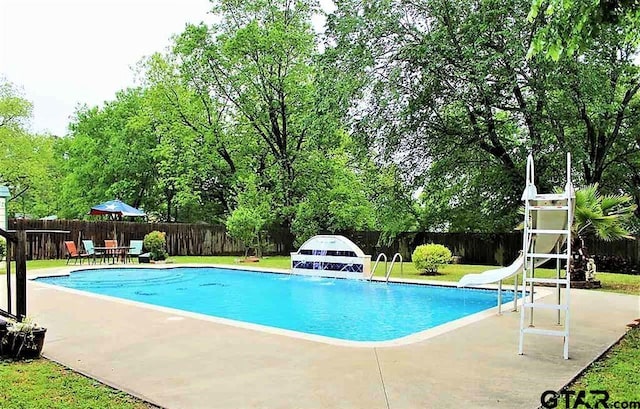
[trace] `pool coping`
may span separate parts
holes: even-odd
[[[392,340],[382,341],[352,341],[268,326],[192,312],[106,295],[35,281],[38,278],[66,276],[73,272],[97,269],[148,268],[157,269],[188,268],[220,268],[253,272],[305,276],[309,275],[294,274],[289,270],[285,269],[217,264],[205,264],[174,263],[170,264],[138,264],[78,266],[78,265],[37,270],[33,273],[28,274],[28,280],[37,285],[67,292],[78,295],[91,297],[138,307],[147,308],[157,311],[175,315],[174,319],[191,318],[229,326],[337,346],[359,348],[396,347],[421,342],[455,330],[495,315],[500,315],[499,311],[506,309],[515,304],[513,300],[479,312],[444,323],[431,328]],[[387,280],[392,283],[457,288],[457,282],[429,280],[403,279],[394,278]],[[551,289],[542,287],[535,290],[534,295],[534,301],[552,294]],[[492,291],[498,291],[498,286],[494,284],[466,287],[464,288]],[[523,299],[517,299],[513,311],[522,306]],[[502,290],[512,290],[514,285],[503,285]],[[383,278],[373,277],[372,281],[385,282]]]

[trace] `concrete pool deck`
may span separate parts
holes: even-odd
[[[562,360],[562,338],[530,335],[525,338],[525,356],[517,355],[519,314],[503,308],[503,315],[492,314],[488,317],[424,340],[405,345],[376,347],[354,347],[329,344],[218,323],[189,314],[60,289],[30,281],[28,285],[28,314],[48,329],[43,355],[113,386],[168,408],[447,408],[537,408],[543,391],[560,388],[625,333],[627,323],[640,316],[640,297],[589,290],[571,290],[571,321],[570,360]],[[554,311],[536,312],[536,324],[554,327]],[[69,268],[51,270],[47,273],[67,273]]]

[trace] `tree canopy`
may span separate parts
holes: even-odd
[[[311,19],[322,11],[313,0],[221,1],[211,2],[216,24],[188,25],[174,37],[170,48],[140,60],[137,87],[122,90],[101,106],[78,108],[65,137],[39,136],[28,133],[31,105],[9,81],[0,82],[0,142],[3,154],[2,181],[15,187],[30,186],[21,204],[25,212],[37,216],[55,213],[64,218],[83,218],[92,205],[115,197],[145,210],[156,221],[227,223],[229,230],[253,247],[272,229],[290,230],[300,242],[321,231],[381,229],[387,236],[415,230],[494,232],[511,230],[517,223],[527,153],[534,152],[541,191],[564,185],[565,152],[572,152],[576,185],[598,185],[603,195],[624,195],[640,205],[639,73],[636,60],[637,7],[629,2],[608,9],[604,2],[501,0],[336,1],[323,35],[316,32]]]

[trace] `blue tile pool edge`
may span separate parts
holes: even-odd
[[[94,269],[151,268],[163,269],[186,268],[214,268],[236,270],[263,273],[292,274],[286,270],[259,268],[254,267],[250,269],[236,266],[208,264],[176,264],[169,266],[139,266],[99,266],[91,268],[77,268],[81,266],[56,268],[57,272],[48,271],[30,273],[28,278],[32,283],[45,288],[64,291],[72,294],[90,297],[158,311],[176,316],[184,317],[276,335],[289,337],[338,346],[368,348],[375,347],[390,347],[406,345],[424,341],[492,316],[498,318],[498,305],[493,307],[434,327],[392,340],[382,341],[353,341],[290,330],[224,318],[167,307],[159,306],[137,301],[59,286],[36,281],[37,278],[67,276],[74,272],[89,271]],[[388,280],[394,284],[435,286],[456,288],[455,283],[445,282],[435,284],[406,279],[402,281]],[[536,299],[549,295],[553,292],[544,288],[536,290],[534,297]],[[482,287],[465,287],[472,290],[497,291],[497,289]],[[514,301],[508,301],[501,305],[502,311],[508,311]],[[522,299],[518,299],[518,306],[522,309]],[[378,283],[384,283],[384,280],[374,280]],[[509,289],[503,285],[503,290],[509,291]]]

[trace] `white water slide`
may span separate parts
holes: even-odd
[[[571,264],[571,226],[573,219],[575,200],[575,193],[571,180],[571,157],[567,152],[567,179],[564,192],[555,194],[538,194],[534,181],[534,162],[531,154],[527,157],[526,185],[522,198],[525,204],[524,213],[523,248],[521,255],[510,266],[486,271],[480,274],[467,274],[458,283],[458,287],[487,284],[498,281],[498,314],[501,308],[502,280],[522,272],[522,307],[520,311],[520,331],[518,354],[524,354],[524,336],[528,333],[563,337],[563,357],[569,359],[569,313],[571,281],[569,272]],[[556,324],[551,328],[542,328],[534,325],[534,308],[550,309],[557,310]],[[534,300],[534,283],[547,283],[556,285],[556,303]],[[535,278],[535,268],[550,259],[557,259],[555,278]],[[559,277],[562,260],[566,262],[566,277]],[[514,295],[514,311],[516,310],[518,297]],[[525,299],[527,286],[530,299]],[[513,292],[517,292],[517,278]],[[562,314],[564,310],[564,323],[562,323]],[[528,314],[529,320],[528,325],[525,318]]]
[[[531,195],[537,199],[532,201],[530,208],[532,219],[532,228],[538,233],[532,234],[531,253],[548,254],[556,253],[563,246],[567,236],[566,232],[567,227],[567,211],[538,211],[537,208],[547,210],[556,206],[561,209],[567,206],[567,199],[562,195],[551,194],[545,195],[538,195],[533,191]],[[479,274],[468,274],[462,277],[458,283],[458,287],[487,284],[501,281],[518,273],[523,268],[524,257],[522,253],[511,265],[502,268],[489,270]],[[548,259],[536,259],[536,266],[544,264]]]

